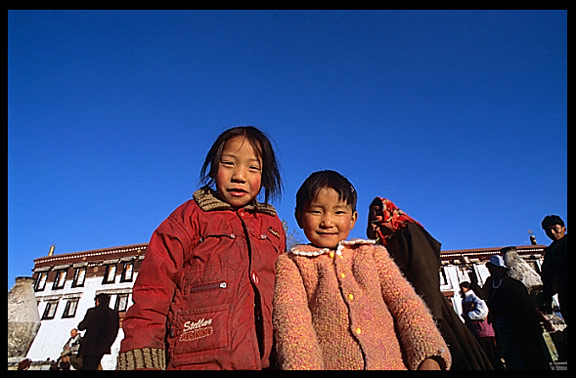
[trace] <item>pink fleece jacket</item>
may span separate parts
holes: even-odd
[[[282,369],[386,369],[393,370],[416,369],[423,360],[429,357],[438,357],[446,369],[450,368],[451,360],[450,353],[425,304],[402,274],[384,247],[367,240],[342,241],[336,250],[321,249],[308,245],[300,245],[278,258],[276,268],[277,272],[273,307],[273,318],[279,361]]]

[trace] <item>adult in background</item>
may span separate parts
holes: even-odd
[[[108,307],[110,296],[106,294],[98,294],[95,298],[95,307],[88,309],[83,320],[78,326],[78,330],[86,330],[80,348],[79,353],[83,358],[83,363],[82,370],[97,370],[101,360],[104,354],[110,354],[110,349],[117,336],[119,325],[119,320],[117,312]]]
[[[562,316],[566,324],[568,324],[568,304],[567,281],[568,262],[567,259],[567,238],[566,227],[563,220],[557,215],[547,215],[542,222],[542,227],[548,237],[553,241],[545,250],[545,254],[541,272],[543,284],[543,298],[542,311],[546,313],[551,313],[552,296],[558,292],[558,299]]]
[[[489,310],[487,304],[483,299],[483,295],[480,288],[477,284],[466,281],[462,281],[460,285],[462,296],[462,307],[463,311],[462,316],[467,326],[477,339],[489,359],[496,370],[504,370],[497,348],[495,334],[493,328],[488,322],[487,318]]]
[[[76,328],[72,328],[70,332],[70,337],[64,345],[60,357],[60,367],[62,370],[64,366],[68,366],[65,370],[68,370],[70,365],[74,367],[76,370],[80,370],[82,366],[82,359],[78,354],[80,346],[82,339],[80,334]]]
[[[508,275],[508,269],[502,256],[495,255],[485,264],[491,275],[487,278],[482,290],[489,308],[488,320],[494,328],[497,344],[500,349],[500,355],[504,358],[506,370],[550,370],[550,358],[542,334],[543,330],[541,325],[542,317],[533,303],[524,284]]]
[[[452,358],[452,365],[451,370],[494,370],[493,366],[475,337],[462,322],[452,306],[440,291],[439,275],[440,265],[440,251],[441,243],[434,239],[423,227],[420,223],[410,217],[389,200],[377,196],[371,203],[367,231],[367,236],[385,246],[402,272],[428,306],[444,339],[448,345]]]

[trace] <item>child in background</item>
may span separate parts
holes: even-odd
[[[425,304],[402,275],[384,247],[367,240],[345,241],[357,221],[356,202],[356,191],[346,178],[333,171],[320,171],[312,174],[302,185],[297,193],[295,217],[311,244],[297,246],[278,258],[273,318],[279,364],[282,369],[387,369],[391,370],[418,369],[446,369],[450,367],[450,354]]]
[[[207,185],[193,193],[192,199],[179,206],[153,233],[133,289],[133,305],[129,308],[123,321],[124,337],[118,359],[117,369],[260,369],[269,367],[272,347],[272,302],[277,255],[285,250],[285,233],[274,208],[267,203],[270,197],[279,194],[281,182],[275,155],[269,140],[259,129],[249,126],[232,128],[222,133],[211,147],[202,168],[202,181]],[[260,203],[255,199],[263,186],[265,193],[265,203]]]

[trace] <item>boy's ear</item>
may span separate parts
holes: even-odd
[[[350,228],[351,231],[353,229],[358,218],[358,212],[356,211],[355,210],[352,214]]]
[[[295,217],[297,221],[297,223],[300,228],[300,229],[304,229],[303,228],[301,220],[301,212],[297,210],[295,210]]]

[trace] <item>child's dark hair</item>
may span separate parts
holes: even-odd
[[[558,225],[564,227],[565,225],[562,219],[557,215],[548,215],[543,219],[541,224],[543,229],[545,229],[551,226]]]
[[[331,170],[325,170],[312,173],[304,182],[298,190],[296,197],[296,206],[295,211],[297,212],[301,211],[305,205],[311,203],[316,197],[319,191],[323,188],[333,188],[338,194],[340,200],[351,206],[352,210],[356,211],[357,194],[353,185],[343,176],[339,173]]]
[[[275,199],[280,196],[282,188],[282,183],[279,171],[279,167],[270,141],[267,135],[253,126],[239,126],[227,130],[220,134],[210,149],[201,168],[201,183],[208,186],[214,183],[223,149],[226,142],[234,137],[239,136],[245,137],[250,143],[257,153],[262,162],[262,170],[261,185],[265,188],[264,199],[266,203],[271,199]]]

